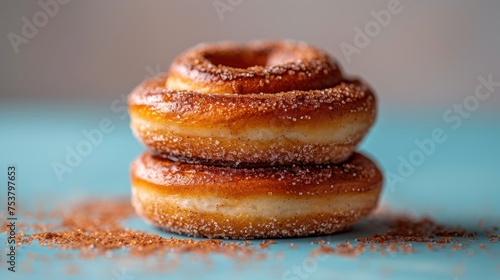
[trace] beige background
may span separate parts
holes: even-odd
[[[1,102],[22,101],[51,102],[55,99],[66,101],[96,101],[108,102],[129,91],[146,76],[158,70],[166,71],[173,58],[181,51],[199,42],[223,40],[245,41],[254,39],[287,38],[306,41],[327,50],[338,59],[347,73],[360,75],[375,88],[384,104],[399,106],[427,106],[436,105],[447,107],[473,93],[479,75],[493,74],[494,80],[500,80],[500,1],[417,1],[401,0],[402,12],[392,17],[391,21],[360,53],[352,56],[352,61],[348,63],[339,46],[343,42],[353,44],[356,26],[363,28],[373,18],[369,11],[387,9],[388,0],[366,1],[244,1],[223,14],[223,21],[219,17],[211,1],[131,1],[103,0],[73,1],[59,7],[59,11],[25,44],[21,44],[17,55],[7,37],[9,31],[21,35],[22,17],[30,19],[41,8],[37,1],[2,1],[0,5],[0,63]],[[482,108],[500,108],[500,97],[494,96]],[[239,0],[217,0],[226,3],[235,3]]]

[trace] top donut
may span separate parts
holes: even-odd
[[[129,95],[129,109],[131,117],[131,127],[137,137],[154,153],[176,160],[234,166],[241,164],[263,166],[301,164],[324,164],[341,162],[349,157],[375,120],[376,112],[376,102],[374,94],[362,82],[345,80],[339,68],[332,58],[322,51],[307,44],[284,41],[261,41],[244,44],[226,43],[202,44],[188,50],[175,59],[168,73],[143,82]]]
[[[307,90],[322,89],[334,86],[342,80],[340,70],[332,59],[325,53],[304,43],[296,43],[276,41],[270,42],[257,42],[241,45],[232,43],[204,44],[195,47],[180,55],[172,64],[166,86],[167,88],[177,90],[188,90],[214,94],[223,93],[245,94],[254,93],[275,93],[296,90]]]

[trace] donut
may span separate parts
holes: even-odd
[[[373,123],[376,116],[376,100],[371,90],[362,81],[345,79],[336,63],[324,52],[307,44],[284,41],[266,41],[244,44],[226,43],[204,44],[188,50],[175,59],[168,73],[146,80],[133,90],[128,100],[132,132],[152,153],[166,155],[170,160],[233,166],[241,164],[251,166],[263,166],[305,164],[325,164],[338,163],[348,159]]]
[[[341,71],[335,62],[324,52],[307,44],[281,41],[273,41],[269,42],[261,41],[239,45],[232,43],[202,44],[188,50],[175,59],[170,68],[169,77],[166,82],[166,88],[174,90],[184,90],[215,94],[222,94],[231,93],[235,94],[266,93],[275,93],[296,90],[309,90],[329,88],[334,86],[342,81]]]
[[[346,162],[333,165],[297,165],[285,166],[241,168],[177,162],[146,152],[138,157],[131,165],[132,203],[137,213],[148,222],[164,230],[189,236],[232,239],[277,238],[329,234],[347,229],[354,223],[365,216],[376,206],[382,183],[382,176],[376,165],[365,156],[355,152]]]

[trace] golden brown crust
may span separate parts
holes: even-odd
[[[174,162],[144,152],[133,164],[131,169],[134,206],[139,214],[153,224],[167,230],[193,236],[232,238],[268,238],[302,236],[317,234],[327,234],[344,229],[370,212],[376,205],[382,182],[382,176],[376,165],[364,156],[356,153],[344,163],[336,165],[253,168],[232,168]]]

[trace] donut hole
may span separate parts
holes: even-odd
[[[265,48],[263,49],[250,51],[242,49],[233,49],[222,51],[204,53],[204,58],[214,65],[219,66],[223,66],[242,69],[247,69],[253,67],[270,67],[295,62],[303,57],[299,53],[287,50],[277,51],[271,48]]]
[[[268,60],[268,52],[262,52],[252,53],[240,51],[228,51],[226,52],[209,53],[204,56],[211,64],[218,65],[230,67],[235,68],[245,69],[257,66],[266,67]]]

